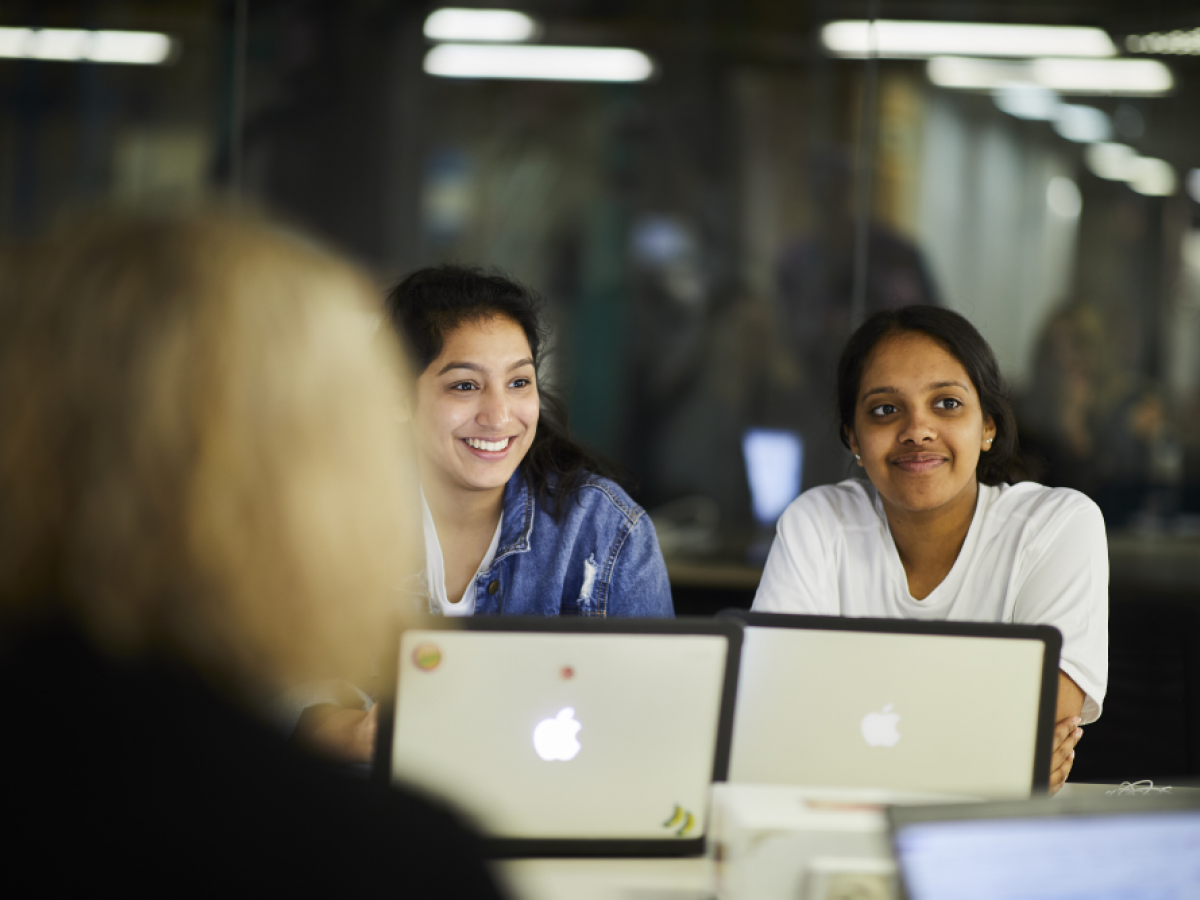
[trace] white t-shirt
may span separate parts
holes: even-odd
[[[462,597],[453,603],[448,599],[445,581],[444,560],[432,514],[422,491],[423,528],[426,556],[426,578],[431,597],[435,600],[441,613],[447,616],[472,616],[475,608],[475,589],[476,578],[491,567],[497,551],[503,523],[502,513],[489,547],[474,576],[468,583]]]
[[[767,612],[1053,625],[1063,633],[1060,666],[1086,694],[1081,715],[1084,725],[1098,718],[1106,689],[1108,665],[1108,563],[1106,535],[1100,509],[1078,491],[1029,484],[980,486],[975,512],[960,553],[946,579],[921,601],[913,598],[877,492],[868,481],[851,480],[806,491],[783,512],[752,609]]]

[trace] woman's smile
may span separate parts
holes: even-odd
[[[512,446],[513,436],[495,439],[471,438],[463,438],[462,441],[471,449],[483,458],[502,458]]]
[[[891,460],[891,464],[907,473],[918,475],[929,473],[949,462],[945,456],[926,453],[905,454]]]

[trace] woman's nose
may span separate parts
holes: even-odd
[[[936,436],[936,424],[933,418],[927,411],[917,410],[910,413],[906,418],[899,435],[899,441],[906,442],[921,443],[934,440]]]
[[[482,426],[494,431],[503,429],[511,420],[508,399],[502,392],[495,392],[485,391],[481,406],[476,419]]]

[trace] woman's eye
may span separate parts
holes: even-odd
[[[954,398],[943,398],[934,404],[935,408],[951,410],[962,407],[962,402]]]
[[[897,411],[897,408],[891,404],[881,404],[871,409],[869,414],[876,416],[887,416]]]
[[[471,382],[461,382],[450,385],[450,391],[463,392],[476,390],[477,386]]]
[[[514,380],[511,384],[512,387],[520,389],[526,388],[532,386],[532,380],[527,378],[519,378]]]

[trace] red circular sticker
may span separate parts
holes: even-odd
[[[412,657],[414,665],[419,669],[427,672],[436,669],[442,659],[440,648],[432,643],[422,643],[414,649]]]

